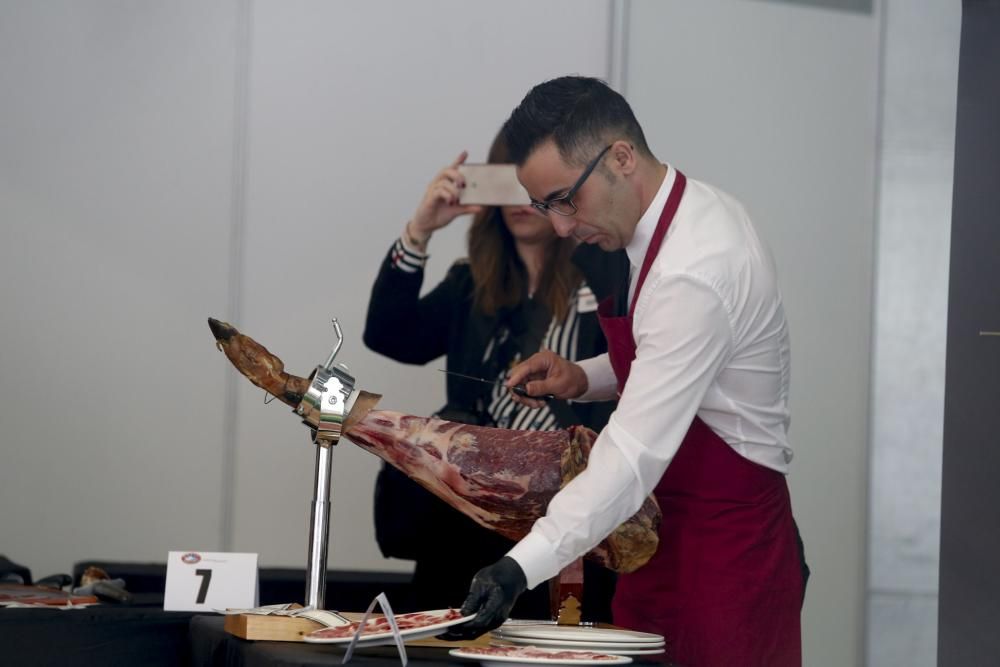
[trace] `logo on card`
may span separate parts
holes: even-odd
[[[182,561],[187,564],[195,564],[201,561],[201,557],[199,553],[189,552],[181,556]]]

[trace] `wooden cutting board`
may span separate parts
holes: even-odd
[[[283,616],[267,616],[247,614],[225,616],[224,626],[225,632],[244,639],[264,641],[303,641],[303,636],[323,627],[320,623],[309,619]],[[432,638],[408,641],[406,645],[430,647],[455,648],[478,646],[489,646],[490,636],[488,632],[474,640],[453,642]],[[337,612],[350,620],[358,622],[365,614],[358,612]]]

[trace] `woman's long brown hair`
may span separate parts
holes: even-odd
[[[489,317],[504,308],[516,306],[528,289],[528,277],[527,270],[517,253],[514,239],[504,222],[500,207],[488,207],[474,216],[468,233],[468,251],[471,272],[474,284],[474,305]],[[576,244],[571,238],[556,237],[549,243],[546,259],[535,295],[548,309],[558,321],[564,320],[568,312],[569,299],[582,277],[570,259]],[[491,146],[487,161],[492,164],[501,164],[510,162],[502,135],[498,135]]]

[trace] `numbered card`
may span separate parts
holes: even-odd
[[[257,553],[196,552],[192,551],[172,551],[168,554],[164,608],[168,611],[204,611],[209,612],[231,608],[248,608],[257,606],[258,577]]]

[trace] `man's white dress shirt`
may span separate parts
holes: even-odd
[[[546,514],[508,554],[523,568],[530,589],[557,574],[562,568],[586,552],[636,512],[660,480],[696,414],[741,456],[786,474],[793,454],[787,442],[790,341],[773,259],[740,203],[709,185],[689,178],[679,208],[643,285],[635,308],[632,331],[638,349],[617,408],[594,445],[587,468],[552,499]],[[632,267],[630,302],[647,249],[677,173],[671,166],[652,203],[642,216],[626,251]],[[580,362],[590,383],[587,393],[576,400],[606,400],[616,395],[616,378],[606,354]]]

